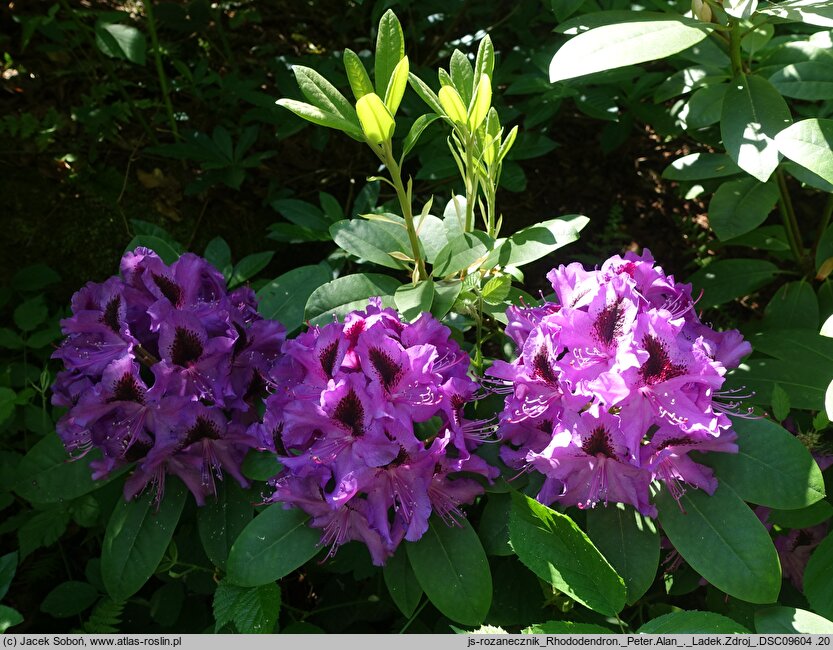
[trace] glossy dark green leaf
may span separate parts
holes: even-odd
[[[819,307],[816,295],[811,284],[805,280],[785,283],[778,290],[766,306],[762,327],[770,330],[791,329],[806,329],[816,331],[819,327]]]
[[[414,321],[424,312],[430,312],[434,296],[434,283],[431,279],[420,281],[417,285],[407,284],[398,287],[394,295],[396,307],[402,314],[405,319],[409,321]]]
[[[758,634],[833,634],[833,622],[809,611],[792,607],[776,606],[756,611],[754,616],[755,630]]]
[[[512,505],[509,522],[510,543],[521,561],[538,576],[581,604],[602,614],[613,616],[624,607],[626,599],[625,583],[581,529],[567,516],[559,513],[522,494],[512,492]]]
[[[512,501],[508,494],[492,494],[487,501],[479,522],[478,534],[482,541],[485,550],[489,555],[500,556],[512,555],[513,551],[509,541],[509,515]]]
[[[672,162],[663,172],[662,177],[669,180],[682,181],[693,181],[730,176],[742,173],[741,169],[725,154],[709,153],[696,153],[687,155]]]
[[[182,254],[184,250],[178,243],[152,235],[136,235],[126,246],[125,251],[132,251],[137,247],[146,247],[154,251],[165,263],[170,265],[178,259]]]
[[[784,510],[780,509],[771,509],[768,516],[768,521],[778,525],[783,528],[792,528],[796,529],[812,527],[830,519],[833,515],[833,506],[828,500],[820,500],[805,508]]]
[[[423,592],[411,567],[405,546],[400,546],[396,553],[388,559],[383,570],[383,577],[389,593],[394,602],[405,617],[410,617],[416,609],[422,597]]]
[[[695,91],[677,118],[684,122],[686,130],[695,130],[704,128],[720,122],[723,100],[729,84],[717,84],[702,87]]]
[[[720,483],[714,495],[710,496],[699,490],[690,490],[681,496],[679,503],[663,488],[656,499],[660,522],[666,535],[685,561],[715,587],[732,596],[753,603],[772,603],[777,599],[781,585],[781,571],[777,553],[767,530],[752,511],[727,483]]]
[[[279,473],[283,466],[277,459],[276,455],[269,451],[262,451],[250,450],[244,459],[241,469],[244,476],[250,480],[261,481],[266,481],[275,476]]]
[[[0,557],[0,601],[7,594],[11,583],[16,573],[18,558],[18,552],[11,552]]]
[[[157,508],[154,495],[149,492],[138,498],[128,502],[119,501],[114,509],[107,526],[102,547],[101,569],[104,583],[108,593],[114,601],[123,601],[137,592],[153,574],[162,558],[173,536],[183,509],[187,492],[184,486],[177,480],[169,479],[166,483],[164,495]]]
[[[664,615],[649,621],[639,628],[638,633],[643,634],[739,634],[751,632],[732,619],[712,612],[696,611],[679,611]]]
[[[702,308],[718,306],[739,297],[748,295],[761,288],[778,275],[779,271],[775,265],[765,260],[751,259],[727,259],[713,262],[693,275],[689,279],[693,286],[695,295],[703,289],[703,296],[698,306]]]
[[[627,603],[632,604],[644,595],[655,579],[659,563],[660,550],[659,537],[653,520],[638,513],[632,507],[621,504],[611,504],[606,507],[597,507],[587,512],[587,533],[598,549],[623,579],[627,589]]]
[[[90,583],[75,581],[68,581],[58,585],[47,594],[39,607],[42,611],[56,618],[64,618],[74,616],[82,612],[92,605],[98,599],[99,593]]]
[[[403,150],[402,155],[405,156],[412,150],[427,127],[441,116],[434,114],[425,114],[416,119],[410,129],[403,143]]]
[[[527,625],[532,621],[541,620],[546,614],[546,601],[539,578],[529,570],[514,556],[494,558],[491,560],[493,587],[492,605],[486,620],[489,625],[508,626]]]
[[[234,583],[243,586],[257,586],[270,583],[285,576],[315,556],[321,549],[318,542],[322,533],[309,527],[309,516],[297,509],[285,509],[282,503],[275,503],[258,514],[246,527],[233,544],[227,562],[228,577]]]
[[[724,241],[747,233],[763,223],[774,207],[779,197],[779,189],[773,180],[763,184],[753,177],[746,176],[739,179],[727,181],[720,186],[714,194],[709,204],[708,212],[709,224],[720,240]]]
[[[444,276],[458,273],[469,268],[479,261],[485,261],[494,242],[485,233],[478,231],[463,233],[461,237],[449,239],[449,243],[437,255],[434,265],[434,274],[438,276]]]
[[[452,308],[462,289],[462,282],[459,280],[451,280],[449,281],[439,281],[434,283],[434,296],[431,308],[431,312],[434,317],[441,320]]]
[[[219,631],[229,623],[233,623],[236,631],[242,634],[270,634],[274,632],[281,605],[281,592],[279,586],[273,582],[255,587],[241,587],[224,580],[218,586],[213,598],[213,609],[215,620],[215,631]]]
[[[825,539],[814,549],[806,566],[803,577],[804,593],[813,611],[826,618],[833,619],[833,581],[831,577],[833,573],[833,534],[828,533]]]
[[[207,244],[204,255],[205,259],[222,273],[227,281],[231,276],[232,267],[231,260],[231,251],[228,244],[223,238],[218,236],[214,238]]]
[[[580,232],[589,222],[589,218],[579,215],[566,215],[568,216],[550,220],[522,229],[511,236],[491,254],[486,264],[487,267],[499,264],[503,266],[521,266],[546,256],[558,249],[577,240]]]
[[[741,168],[762,182],[766,182],[775,170],[780,159],[778,148],[775,143],[775,136],[791,123],[791,112],[780,94],[769,81],[756,75],[740,75],[731,82],[724,99],[720,126],[722,139],[728,155]]]
[[[412,252],[406,229],[403,225],[378,221],[370,221],[358,218],[349,220],[342,220],[330,227],[330,233],[336,244],[351,254],[388,268],[399,269],[406,269],[408,264],[400,259],[393,257],[391,253],[399,252],[411,256]]]
[[[245,257],[235,266],[231,277],[228,284],[230,288],[237,286],[249,280],[266,267],[274,256],[274,251],[265,251],[251,254]]]
[[[257,292],[258,300],[258,311],[264,318],[277,320],[286,327],[288,332],[292,332],[304,323],[304,309],[309,298],[317,288],[327,283],[332,278],[330,268],[324,264],[297,267],[283,274],[265,285]]]
[[[24,621],[23,617],[17,610],[0,604],[0,634],[4,633],[11,627],[18,625]]]
[[[400,282],[386,275],[365,273],[349,275],[338,278],[323,285],[314,291],[308,300],[305,309],[305,318],[313,324],[324,324],[332,321],[333,317],[342,318],[351,311],[366,308],[370,297],[381,297],[384,306],[393,306],[393,295],[399,286]]]
[[[108,23],[101,21],[95,27],[95,34],[96,44],[101,52],[110,57],[122,59],[141,66],[145,65],[147,44],[144,35],[134,26],[115,23]]]
[[[797,62],[786,66],[778,70],[768,78],[770,82],[783,96],[812,101],[833,99],[833,67],[830,63],[823,60],[810,60]]]
[[[737,443],[740,451],[736,454],[718,453],[709,455],[707,462],[714,470],[720,482],[727,484],[745,501],[773,508],[794,509],[806,507],[824,498],[824,480],[816,462],[803,444],[793,435],[771,420],[760,418],[751,419],[733,418],[733,428],[738,435]]]
[[[444,615],[452,620],[465,625],[480,625],[489,611],[492,597],[492,580],[487,558],[479,539],[466,519],[461,519],[459,526],[447,526],[443,521],[433,518],[429,522],[429,528],[418,542],[406,544],[407,552],[410,563],[420,585],[433,605]]]
[[[829,183],[833,183],[833,119],[822,119],[812,118],[798,122],[779,132],[775,138],[775,142],[780,152],[786,157],[817,175]]]
[[[216,497],[208,499],[205,505],[198,509],[197,514],[198,532],[207,556],[217,567],[224,568],[232,544],[252,519],[253,515],[252,495],[237,484],[231,477],[227,477],[218,487]]]

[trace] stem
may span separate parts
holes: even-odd
[[[796,217],[791,200],[784,175],[782,170],[779,167],[776,171],[776,177],[780,196],[779,203],[779,207],[791,250],[797,262],[801,267],[805,267],[805,260],[801,236]]]
[[[466,178],[467,203],[466,210],[466,226],[465,231],[470,233],[474,228],[474,202],[476,198],[476,178],[472,174],[472,167],[473,163],[472,148],[473,144],[470,137],[467,136],[465,140],[466,146],[466,166],[465,164]]]
[[[730,34],[729,51],[733,78],[743,74],[743,66],[741,50],[741,43],[742,35],[740,32],[740,27],[737,22],[733,20],[730,24],[731,28]]]
[[[429,602],[426,598],[399,631],[399,634],[403,634],[412,623],[417,617],[428,603]]]
[[[392,153],[390,142],[384,144],[384,154],[380,156],[390,172],[392,182],[398,198],[405,222],[406,229],[412,249],[413,258],[415,262],[415,270],[413,278],[415,283],[429,277],[424,261],[420,253],[418,237],[415,229],[410,196],[403,183],[401,175],[401,170]]]
[[[145,0],[144,5],[146,13],[148,29],[153,48],[155,65],[166,110],[171,129],[175,139],[179,139],[178,131],[169,94],[167,77],[162,64],[160,48],[156,30],[155,20],[153,10],[153,0]]]
[[[820,240],[827,228],[833,215],[833,193],[828,198],[823,211],[821,221],[817,233],[813,248],[816,249]]]

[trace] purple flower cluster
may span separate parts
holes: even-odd
[[[717,332],[698,320],[689,285],[677,283],[658,268],[647,249],[641,257],[632,253],[608,259],[600,269],[587,271],[579,262],[560,267],[547,274],[559,302],[531,308],[509,308],[507,334],[518,345],[519,357],[512,363],[496,361],[489,371],[494,390],[508,393],[500,419],[500,434],[505,443],[500,455],[512,467],[539,470],[546,478],[538,496],[540,502],[593,507],[600,501],[627,502],[647,516],[657,514],[649,499],[649,483],[658,478],[677,499],[687,484],[713,493],[717,483],[710,469],[691,460],[689,451],[738,451],[727,413],[738,406],[731,393],[720,392],[727,369],[733,368],[752,348],[737,331]]]
[[[331,547],[330,555],[350,539],[365,542],[375,564],[382,565],[403,539],[415,541],[425,533],[432,510],[450,525],[462,516],[459,507],[483,492],[482,482],[471,476],[479,475],[489,481],[498,473],[472,452],[492,430],[486,422],[466,420],[463,411],[478,391],[478,385],[467,377],[469,358],[450,337],[450,331],[426,312],[412,324],[403,323],[395,311],[382,308],[379,299],[372,299],[365,312],[352,311],[343,321],[313,328],[286,343],[269,379],[276,389],[268,399],[264,421],[251,427],[264,447],[276,452],[285,469],[270,482],[276,488],[270,500],[300,507],[312,517],[311,526],[322,529],[322,543]]]
[[[246,451],[258,445],[248,430],[258,417],[257,407],[265,395],[270,370],[278,356],[286,332],[278,322],[262,319],[257,313],[254,292],[244,287],[229,293],[223,276],[203,258],[187,253],[168,267],[152,250],[141,248],[125,254],[121,262],[121,277],[112,277],[102,283],[89,283],[72,297],[72,316],[61,323],[66,339],[53,356],[65,364],[53,387],[52,403],[69,409],[56,428],[68,452],[77,456],[98,448],[103,455],[90,463],[97,480],[132,462],[136,466],[125,482],[125,497],[131,499],[151,483],[161,499],[166,474],[179,475],[201,505],[225,472],[246,486],[240,467]]]

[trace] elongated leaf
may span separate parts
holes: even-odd
[[[779,198],[779,191],[777,185],[773,180],[763,184],[754,178],[746,177],[725,182],[717,190],[710,201],[708,215],[710,225],[720,240],[725,241],[749,232],[764,222]]]
[[[394,294],[394,298],[397,309],[401,312],[405,319],[409,321],[414,321],[424,312],[429,312],[433,301],[434,293],[434,283],[431,279],[421,281],[416,285],[408,284],[400,286]]]
[[[833,506],[828,500],[820,500],[810,506],[799,509],[782,510],[778,509],[771,509],[767,520],[784,528],[808,528],[819,524],[830,519],[833,515]]]
[[[301,118],[318,125],[343,131],[355,139],[360,140],[364,139],[363,133],[358,123],[354,124],[335,113],[330,113],[310,104],[286,98],[277,100],[277,104],[291,111]]]
[[[253,515],[252,496],[235,482],[229,478],[218,487],[216,498],[210,500],[197,511],[198,532],[207,556],[217,567],[224,568],[232,544],[252,519]]]
[[[705,39],[713,28],[706,24],[666,15],[660,19],[605,25],[578,35],[561,47],[551,61],[549,70],[551,83],[593,73],[663,58],[682,51]]]
[[[361,219],[341,220],[330,227],[330,232],[333,239],[340,247],[356,256],[388,268],[401,269],[407,268],[407,263],[393,257],[389,253],[398,252],[412,254],[407,232],[403,225]]]
[[[714,262],[691,276],[690,281],[694,287],[695,295],[699,290],[703,290],[703,297],[698,305],[702,307],[710,307],[720,305],[739,297],[748,295],[765,285],[779,273],[778,268],[770,262],[764,260],[750,259],[729,259]]]
[[[803,61],[788,65],[777,71],[768,78],[770,82],[784,96],[811,101],[833,99],[833,67],[830,62],[818,61]]]
[[[580,232],[589,222],[589,218],[579,215],[568,215],[563,217],[546,221],[523,229],[510,236],[490,257],[485,266],[498,264],[505,266],[521,266],[541,258],[562,247],[577,240]]]
[[[777,606],[759,610],[754,613],[755,631],[759,634],[833,634],[833,622],[814,613],[801,609],[791,607]]]
[[[748,76],[741,74],[731,84],[725,95],[720,123],[721,134],[727,153],[739,167],[762,182],[766,182],[775,170],[780,159],[779,152],[774,139],[776,135],[791,123],[790,110],[778,91],[764,78],[754,75]]]
[[[833,582],[830,578],[833,573],[833,534],[828,533],[827,537],[814,549],[806,566],[803,577],[804,593],[812,609],[816,613],[829,619],[833,618]]]
[[[227,562],[228,577],[236,584],[249,587],[268,584],[285,576],[315,556],[320,550],[319,541],[321,532],[308,527],[309,516],[298,509],[284,509],[283,504],[275,503],[258,514],[245,528],[233,544]]]
[[[23,457],[18,468],[19,483],[14,488],[16,493],[29,501],[39,503],[54,503],[79,497],[109,483],[118,474],[112,474],[105,479],[98,481],[92,481],[89,462],[99,456],[95,451],[77,460],[70,460],[59,438],[55,435],[48,435],[40,441]]]
[[[478,46],[474,68],[473,79],[480,79],[481,75],[485,74],[492,78],[495,61],[495,56],[494,47],[489,36],[485,35]]]
[[[388,560],[383,570],[383,578],[393,601],[405,617],[410,617],[416,609],[423,594],[409,561],[406,548],[401,545],[396,553]]]
[[[109,57],[123,59],[141,66],[145,65],[147,44],[144,36],[136,27],[115,23],[99,22],[95,27],[96,43],[100,51]]]
[[[440,520],[433,518],[429,521],[429,528],[419,541],[406,545],[408,557],[417,580],[431,602],[443,614],[454,621],[467,625],[480,625],[489,611],[492,597],[492,579],[486,555],[476,534],[466,519],[462,519],[459,526],[447,526]]]
[[[632,605],[647,591],[656,577],[660,553],[659,536],[653,521],[641,515],[632,508],[623,504],[611,504],[605,508],[598,507],[588,511],[587,530],[589,536],[599,550],[623,579],[627,588],[627,602]]]
[[[439,101],[437,94],[424,82],[412,73],[409,73],[409,82],[412,88],[420,97],[436,114],[440,116],[444,115],[444,111]]]
[[[522,563],[537,575],[573,599],[589,608],[612,617],[625,606],[626,588],[622,579],[585,534],[570,518],[555,511],[522,494],[512,492],[512,505],[509,522],[510,544]]]
[[[759,13],[776,17],[795,22],[802,22],[806,24],[827,27],[833,27],[833,3],[822,0],[788,0],[784,2],[773,3],[759,10]]]
[[[108,593],[114,601],[123,601],[137,592],[153,574],[162,558],[173,536],[185,502],[186,490],[179,481],[169,479],[166,483],[165,494],[157,508],[153,494],[148,493],[132,501],[117,503],[108,523],[102,547],[101,570],[104,583]]]
[[[405,55],[404,36],[400,23],[393,11],[388,9],[380,19],[377,36],[375,58],[375,86],[377,95],[384,98],[391,77],[396,66]]]
[[[686,130],[695,130],[707,127],[720,121],[723,101],[729,84],[718,84],[706,86],[695,91],[678,116]]]
[[[774,422],[763,419],[748,419],[734,418],[733,427],[738,436],[739,454],[711,454],[706,461],[714,470],[719,480],[729,485],[745,501],[769,507],[785,509],[806,507],[825,497],[823,477],[816,463],[807,449],[797,438]]]
[[[692,181],[736,175],[743,172],[726,154],[695,153],[680,158],[671,163],[663,172],[662,177],[669,180],[682,181]]]
[[[818,362],[814,366],[810,366],[811,372],[794,360],[788,361],[777,359],[749,359],[739,368],[731,371],[727,381],[727,388],[742,389],[744,393],[754,393],[746,402],[768,406],[770,396],[776,383],[784,389],[789,397],[792,408],[799,409],[819,410],[825,406],[825,391],[833,376],[833,368],[817,372]]]
[[[434,265],[434,274],[440,276],[454,274],[469,268],[481,260],[486,260],[492,245],[492,240],[486,234],[479,231],[463,233],[460,238],[449,238],[449,243],[437,255]]]
[[[363,63],[357,54],[349,48],[345,48],[343,55],[343,61],[350,85],[356,101],[366,94],[374,92],[374,89]]]
[[[351,311],[366,308],[368,298],[379,296],[385,306],[393,306],[393,294],[400,285],[398,281],[388,276],[377,274],[355,274],[336,279],[316,289],[307,302],[305,313],[305,318],[315,324],[331,322],[334,317],[341,318]]]
[[[48,593],[41,604],[40,610],[56,618],[65,618],[77,615],[92,605],[99,597],[98,591],[89,583],[77,581],[67,581],[58,585]]]
[[[277,320],[285,326],[288,332],[292,332],[303,324],[304,318],[304,308],[309,298],[315,290],[331,279],[331,270],[324,264],[299,267],[285,273],[262,287],[257,293],[258,301],[258,311],[264,318]]]
[[[665,533],[681,556],[703,577],[720,590],[739,599],[754,603],[772,603],[778,596],[781,585],[781,571],[777,553],[767,530],[756,516],[730,486],[722,481],[712,497],[699,490],[690,490],[681,496],[679,504],[665,489],[661,490],[655,501],[659,512],[659,518]]]
[[[434,298],[431,307],[431,313],[436,319],[441,319],[450,311],[454,304],[462,289],[462,282],[459,280],[452,280],[448,281],[434,281]]]
[[[818,300],[811,284],[805,280],[790,282],[781,286],[765,308],[765,315],[760,327],[771,330],[788,329],[809,329],[816,330],[819,326],[819,309]]]
[[[403,156],[407,155],[417,143],[425,129],[441,116],[434,114],[425,114],[417,118],[411,127],[403,143]]]
[[[268,265],[274,255],[274,251],[264,251],[266,252],[255,253],[244,257],[234,268],[229,284],[230,289],[252,278],[264,268]]]
[[[455,89],[457,90],[465,105],[468,107],[472,99],[475,80],[472,66],[467,56],[457,49],[452,52],[449,67],[450,76]]]
[[[833,183],[833,120],[812,118],[798,122],[778,133],[774,140],[779,150],[783,155],[822,178],[829,183]]]
[[[17,551],[3,555],[0,559],[0,601],[4,598],[8,591],[17,569],[18,555]]]
[[[679,611],[663,615],[648,622],[639,628],[638,633],[643,634],[723,634],[747,633],[751,632],[732,619],[712,612],[694,611]]]
[[[353,125],[358,127],[358,120],[355,109],[351,103],[328,81],[324,77],[314,70],[305,66],[295,65],[293,69],[299,88],[306,99],[314,106],[327,113],[333,114]]]
[[[433,215],[429,214],[419,220],[418,236],[425,253],[425,258],[428,263],[433,264],[437,256],[444,247],[448,245],[449,239],[448,233],[444,223],[441,219]]]

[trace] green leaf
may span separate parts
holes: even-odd
[[[369,274],[355,274],[342,277],[325,284],[314,291],[307,302],[305,310],[305,318],[313,324],[323,324],[332,321],[333,317],[342,318],[352,310],[366,308],[368,298],[377,296],[382,298],[383,306],[393,306],[393,295],[400,284],[397,280],[385,275]]]
[[[449,239],[448,232],[443,221],[434,215],[428,214],[421,218],[417,233],[421,244],[425,253],[425,258],[428,263],[434,264],[437,256],[444,247],[448,245]]]
[[[829,62],[812,60],[799,62],[785,66],[769,77],[769,81],[782,95],[793,98],[811,101],[833,99],[833,69]]]
[[[791,607],[777,606],[758,610],[754,613],[755,631],[759,634],[833,634],[833,622],[809,611]]]
[[[773,387],[771,402],[774,419],[778,422],[781,422],[785,420],[789,414],[790,408],[789,395],[776,383]]]
[[[660,18],[601,26],[579,35],[570,40],[557,51],[550,64],[549,72],[551,83],[593,73],[663,58],[682,51],[705,39],[713,28],[703,23],[678,17],[665,15]]]
[[[756,12],[758,5],[758,0],[726,0],[724,7],[726,13],[735,18],[744,20],[749,18]]]
[[[7,594],[12,581],[15,575],[18,561],[18,552],[12,552],[0,557],[0,601]]]
[[[672,162],[663,172],[662,177],[668,180],[681,181],[692,181],[736,175],[743,171],[725,154],[695,153],[687,155]]]
[[[825,180],[816,174],[795,163],[788,161],[784,161],[781,165],[784,170],[802,183],[810,187],[829,193],[833,193],[833,184]]]
[[[723,242],[727,246],[743,246],[761,250],[782,251],[786,251],[790,250],[789,245],[786,240],[786,233],[784,227],[780,225],[772,225],[770,226],[762,226],[742,236]]]
[[[380,145],[391,140],[395,127],[395,121],[392,113],[379,96],[374,93],[369,93],[358,100],[356,108],[362,131],[366,140],[373,145]]]
[[[17,398],[17,394],[10,389],[4,387],[0,387],[0,423],[4,422],[14,414]]]
[[[19,612],[12,608],[0,604],[0,634],[5,633],[9,628],[24,622],[23,616]]]
[[[754,178],[746,176],[742,178],[723,183],[717,190],[710,201],[708,212],[709,224],[720,240],[724,241],[747,233],[763,223],[772,210],[779,197],[778,185],[773,181],[762,183]]]
[[[406,156],[413,148],[417,143],[425,129],[433,122],[441,117],[435,114],[424,114],[416,119],[410,129],[403,143],[403,150],[402,157]]]
[[[266,481],[277,475],[283,467],[273,452],[265,451],[250,450],[244,459],[241,469],[244,476],[249,479],[257,481]]]
[[[775,265],[765,260],[749,259],[729,259],[714,262],[694,274],[689,279],[693,286],[695,296],[701,289],[704,293],[701,300],[698,304],[701,308],[718,306],[739,297],[747,296],[765,285],[779,274],[779,270]]]
[[[108,483],[121,473],[115,473],[100,481],[92,481],[89,462],[99,456],[96,451],[74,461],[69,458],[58,436],[48,435],[37,443],[22,459],[18,468],[18,476],[21,477],[14,489],[17,494],[31,502],[42,503],[54,503],[75,498],[88,493]]]
[[[274,251],[266,251],[248,255],[241,260],[234,268],[229,284],[230,289],[245,282],[253,277],[268,265],[274,255]]]
[[[434,281],[434,298],[431,307],[431,312],[433,316],[439,320],[443,318],[451,309],[456,301],[462,289],[462,282],[458,280],[452,280],[448,281]]]
[[[162,260],[166,264],[170,265],[180,257],[184,251],[182,247],[176,242],[158,237],[154,235],[138,235],[133,237],[126,247],[124,251],[132,251],[138,247],[146,247],[154,251]]]
[[[833,618],[833,582],[830,578],[833,573],[833,534],[829,533],[813,551],[807,564],[803,575],[804,593],[813,611],[822,616],[829,619]]]
[[[96,44],[101,52],[109,57],[127,60],[138,65],[145,65],[146,59],[146,41],[144,36],[139,30],[132,26],[115,23],[109,23],[99,22],[95,27]]]
[[[14,274],[11,284],[17,291],[30,292],[42,290],[46,287],[58,282],[62,279],[53,269],[44,264],[35,264],[21,269]]]
[[[408,255],[412,255],[409,239],[404,225],[379,221],[371,221],[358,219],[342,220],[330,226],[330,233],[336,244],[351,254],[387,268],[404,269],[408,267],[407,263],[390,256],[391,252],[404,252]]]
[[[473,79],[480,79],[483,74],[485,74],[492,79],[495,62],[495,56],[494,47],[489,36],[485,35],[480,42],[476,56],[473,74]]]
[[[612,504],[606,507],[597,507],[587,512],[587,533],[602,554],[624,580],[627,590],[627,604],[633,604],[644,595],[655,579],[659,564],[660,546],[658,533],[653,521],[624,504]]]
[[[511,288],[511,277],[506,275],[501,275],[490,278],[482,288],[481,293],[484,301],[494,305],[502,303],[507,297]]]
[[[399,21],[393,11],[388,9],[380,19],[377,36],[375,58],[375,86],[377,95],[384,97],[392,75],[395,68],[401,59],[405,56],[404,35]]]
[[[293,69],[299,88],[304,96],[312,105],[325,112],[337,116],[355,127],[359,126],[355,108],[330,82],[312,68],[294,64]]]
[[[699,490],[689,490],[681,496],[678,502],[663,488],[655,500],[664,532],[685,561],[704,578],[717,588],[733,597],[753,603],[771,603],[777,599],[781,585],[781,571],[777,553],[768,532],[758,518],[726,482],[721,482],[712,497]]]
[[[747,633],[751,632],[734,620],[716,613],[699,611],[677,611],[659,617],[649,621],[638,629],[638,634],[725,634]]]
[[[431,279],[420,281],[417,285],[407,284],[403,285],[396,289],[394,296],[396,307],[402,314],[406,320],[411,322],[417,319],[424,312],[429,312],[433,301],[434,293],[434,283]]]
[[[522,630],[521,634],[613,634],[612,630],[595,624],[556,620],[532,625]]]
[[[478,533],[487,554],[495,556],[506,556],[514,554],[509,542],[509,516],[511,505],[511,497],[507,494],[491,494],[487,500],[479,524]]]
[[[452,82],[466,106],[470,105],[472,99],[475,80],[472,66],[467,56],[456,48],[452,53],[449,65],[449,71]]]
[[[280,98],[275,104],[284,107],[303,119],[318,125],[343,131],[353,138],[360,141],[364,141],[364,136],[358,122],[355,124],[337,114],[326,111],[307,103],[285,98]]]
[[[783,329],[808,329],[817,330],[819,326],[819,308],[817,298],[811,284],[805,280],[783,284],[766,306],[764,318],[761,324],[763,328],[772,330]]]
[[[771,509],[768,516],[768,521],[778,525],[783,528],[792,528],[796,529],[807,528],[817,525],[833,517],[833,506],[828,500],[820,500],[805,508],[784,510],[778,509]]]
[[[13,350],[21,349],[24,345],[23,339],[13,330],[3,327],[5,328],[0,328],[0,347]]]
[[[626,588],[622,579],[581,529],[570,518],[551,509],[524,495],[513,492],[509,523],[510,542],[519,559],[536,575],[581,604],[604,615],[613,616],[624,608],[626,597]]]
[[[764,78],[754,75],[747,76],[742,74],[731,82],[724,99],[720,125],[722,139],[728,155],[742,169],[762,182],[766,182],[775,170],[780,160],[779,150],[774,139],[776,135],[792,122],[790,110],[778,91]]]
[[[389,593],[393,601],[405,617],[411,617],[420,602],[423,592],[412,569],[404,546],[400,546],[396,553],[388,559],[383,569],[383,577]]]
[[[199,535],[206,554],[216,567],[224,569],[231,546],[253,517],[252,496],[229,477],[218,486],[216,498],[207,500],[206,504],[197,510],[197,523]]]
[[[374,89],[364,65],[358,55],[351,49],[345,48],[343,55],[343,61],[350,86],[356,101],[366,94],[374,92]]]
[[[279,586],[273,582],[254,587],[241,587],[224,580],[218,585],[214,595],[213,606],[215,621],[215,632],[219,632],[226,624],[233,623],[238,633],[245,634],[270,634],[274,632],[281,606],[281,592]]]
[[[743,500],[767,507],[786,509],[804,508],[825,497],[824,482],[821,472],[810,453],[798,439],[780,426],[770,420],[734,418],[731,423],[738,437],[737,442],[739,449],[737,454],[722,453],[709,455],[706,462],[713,468],[720,482],[729,485]]]
[[[477,231],[463,233],[460,238],[450,238],[448,243],[437,255],[433,269],[435,275],[442,276],[454,274],[467,269],[481,260],[485,260],[492,246],[492,240],[485,233]]]
[[[567,215],[567,216],[546,221],[525,228],[512,235],[492,253],[487,261],[485,266],[503,265],[521,266],[541,258],[562,247],[577,240],[580,232],[589,222],[589,218],[579,215]]]
[[[66,618],[79,614],[91,606],[98,598],[98,591],[89,583],[77,581],[69,581],[60,584],[47,594],[40,607],[41,611],[46,613],[56,618]]]
[[[686,130],[695,130],[707,127],[720,121],[724,96],[728,88],[728,84],[718,84],[703,87],[695,91],[678,116],[683,123]]]
[[[833,6],[830,2],[815,0],[788,0],[783,2],[773,3],[759,10],[759,13],[773,16],[793,22],[802,22],[809,25],[816,25],[826,27],[833,27]]]
[[[125,600],[137,592],[153,574],[162,559],[174,533],[184,506],[187,491],[179,481],[170,479],[166,483],[164,495],[157,508],[153,494],[148,493],[131,501],[117,503],[107,525],[102,546],[101,569],[106,590],[114,601]]]
[[[492,580],[487,558],[479,539],[466,518],[459,518],[457,526],[449,526],[432,516],[427,532],[416,542],[406,544],[408,558],[417,580],[431,602],[441,613],[452,620],[465,625],[480,625],[488,613],[492,597]]]
[[[269,282],[257,292],[258,302],[258,311],[264,318],[276,320],[283,324],[288,332],[292,332],[302,325],[304,321],[304,308],[309,298],[315,290],[331,279],[331,272],[328,266],[324,264],[303,266],[293,269]]]
[[[266,508],[249,523],[233,544],[227,562],[228,578],[236,584],[249,587],[271,583],[290,573],[315,556],[320,550],[319,541],[321,532],[308,527],[309,516],[298,509],[285,509],[282,503],[275,503]]]
[[[817,175],[829,183],[833,183],[833,120],[812,118],[800,121],[779,132],[775,137],[775,142],[780,152],[786,157]]]
[[[427,105],[439,116],[444,115],[444,111],[439,101],[437,94],[424,82],[412,73],[409,73],[409,82],[412,88]]]
[[[28,300],[20,304],[15,310],[13,315],[15,323],[19,329],[25,332],[30,332],[37,328],[48,317],[48,311],[42,295],[39,295],[34,298]]]

